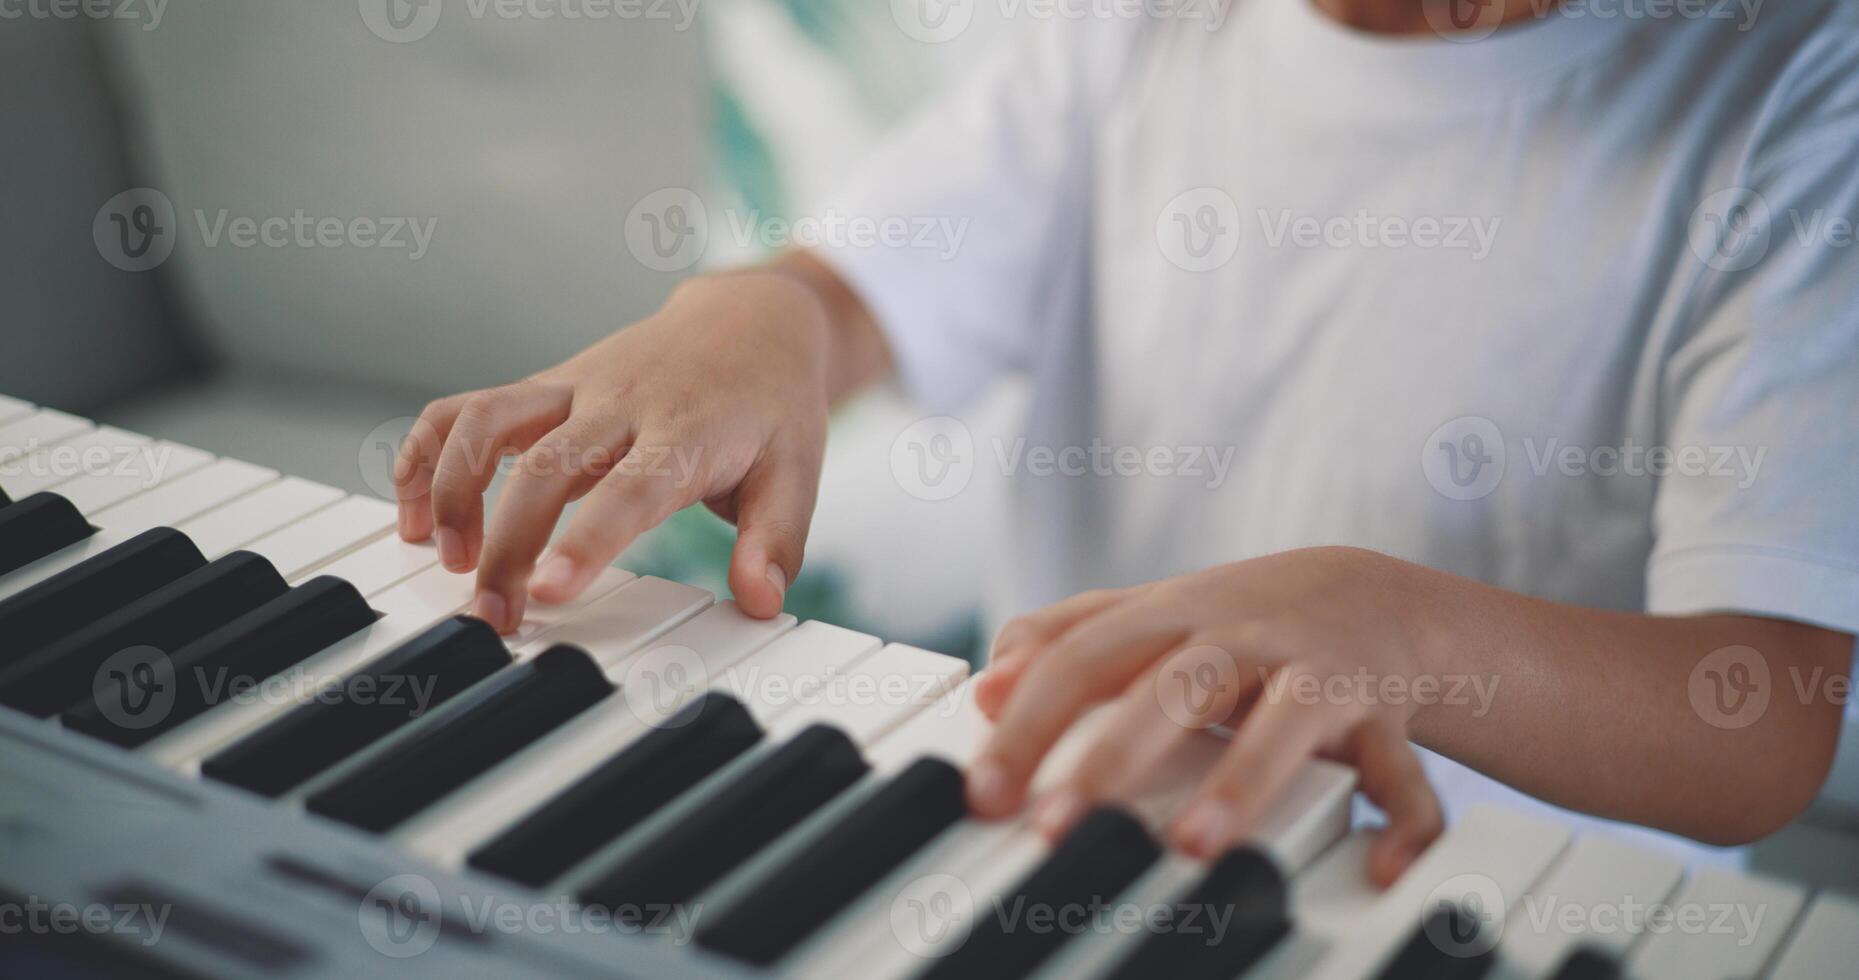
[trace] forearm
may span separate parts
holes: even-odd
[[[1739,615],[1649,616],[1588,609],[1539,600],[1424,570],[1427,619],[1444,625],[1426,639],[1441,679],[1475,693],[1422,709],[1412,721],[1418,742],[1539,797],[1585,812],[1651,825],[1717,844],[1747,841],[1775,830],[1809,804],[1825,778],[1839,736],[1845,679],[1851,667],[1852,636],[1781,620]],[[1699,665],[1711,652],[1733,646],[1749,647],[1767,668],[1767,706],[1757,714],[1757,702],[1714,702],[1725,675],[1705,676]],[[1727,654],[1703,670],[1751,656]]]
[[[790,278],[802,285],[820,304],[825,311],[826,331],[825,345],[827,390],[829,403],[836,404],[890,376],[893,369],[888,343],[862,299],[825,263],[809,252],[797,250],[784,253],[770,262],[767,268]]]

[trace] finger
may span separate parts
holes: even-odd
[[[1062,840],[1084,815],[1101,803],[1122,799],[1152,766],[1194,731],[1177,723],[1163,709],[1156,686],[1166,658],[1131,682],[1122,697],[1113,702],[1092,732],[1091,743],[1065,781],[1035,805],[1032,819],[1035,827],[1051,841]]]
[[[523,450],[568,418],[573,393],[565,387],[533,384],[504,387],[474,394],[461,407],[443,447],[432,481],[431,510],[442,564],[453,571],[469,571],[476,563],[482,540],[483,495],[494,477],[498,462],[506,453]]]
[[[1242,839],[1256,824],[1305,763],[1312,758],[1326,741],[1346,731],[1360,720],[1352,707],[1300,703],[1295,699],[1262,698],[1239,727],[1234,740],[1203,781],[1193,800],[1170,830],[1176,845],[1191,855],[1211,860]],[[1293,672],[1292,681],[1300,669],[1294,665],[1283,669]]]
[[[1359,774],[1359,787],[1388,817],[1388,826],[1370,849],[1369,870],[1371,879],[1384,888],[1395,881],[1444,830],[1444,819],[1439,800],[1427,778],[1419,756],[1397,725],[1380,720],[1371,720],[1357,727],[1349,736],[1350,754]]]
[[[446,439],[460,410],[473,392],[466,392],[431,402],[423,410],[399,448],[392,477],[399,508],[398,529],[403,540],[414,542],[426,540],[434,532],[429,498],[433,474]]]
[[[1053,604],[1009,620],[998,633],[990,654],[990,664],[976,678],[976,702],[985,717],[995,719],[1037,651],[1077,622],[1129,597],[1133,590],[1100,589],[1079,593]]]
[[[1030,780],[1048,751],[1086,709],[1119,693],[1142,670],[1181,638],[1182,630],[1174,612],[1155,602],[1125,602],[1076,624],[1033,661],[1029,671],[1009,696],[987,745],[972,767],[967,787],[970,806],[983,817],[1003,816],[1018,810]]]
[[[615,446],[627,442],[630,435],[623,420],[603,417],[574,416],[540,440],[526,452],[505,485],[485,541],[478,571],[473,613],[503,633],[513,632],[521,622],[527,599],[526,586],[567,502],[582,494],[613,468]]]
[[[672,445],[662,436],[650,430],[641,433],[616,466],[587,493],[566,529],[537,566],[529,585],[531,597],[546,603],[566,602],[581,594],[599,572],[611,564],[635,538],[694,501],[702,491],[700,483],[679,476],[664,460],[657,448]]]
[[[736,492],[738,533],[729,573],[730,590],[741,608],[752,616],[767,618],[780,614],[787,589],[801,570],[806,542],[817,497],[822,462],[817,454],[793,452],[771,454],[751,469]]]

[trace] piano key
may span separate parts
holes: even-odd
[[[1159,858],[1162,850],[1136,815],[1106,806],[1087,815],[1035,871],[1012,889],[999,904],[978,900],[970,917],[972,923],[959,947],[935,960],[922,974],[923,980],[946,980],[963,977],[1021,977],[1035,968],[1065,942],[1069,935],[1064,928],[1034,929],[1025,922],[1009,922],[1011,916],[1063,916],[1069,908],[1087,911],[1099,903],[1121,893]]]
[[[38,647],[207,564],[204,558],[185,536],[171,528],[146,532],[0,601],[0,636],[5,636],[8,651],[21,654]]]
[[[1663,927],[1648,925],[1648,937],[1634,948],[1627,958],[1625,972],[1639,980],[1724,980],[1757,976],[1783,942],[1807,898],[1800,888],[1783,882],[1713,869],[1699,869],[1669,898],[1670,917]]]
[[[1474,908],[1463,908],[1451,903],[1442,903],[1431,911],[1424,922],[1410,937],[1389,965],[1379,973],[1380,980],[1481,980],[1489,970],[1495,957],[1490,948],[1471,952],[1474,944],[1483,945],[1479,937],[1495,927]]]
[[[1549,975],[1579,947],[1589,947],[1615,960],[1624,957],[1630,945],[1641,935],[1644,921],[1626,916],[1598,931],[1587,928],[1590,921],[1586,915],[1567,920],[1561,912],[1571,908],[1576,910],[1647,908],[1666,899],[1682,880],[1685,865],[1676,857],[1634,847],[1607,835],[1593,834],[1577,838],[1534,887],[1519,900],[1528,908],[1541,909],[1546,921],[1541,928],[1507,928],[1499,947],[1499,963],[1493,973],[1494,980],[1532,980]]]
[[[6,494],[4,487],[0,487],[0,509],[12,503],[12,499]]]
[[[515,825],[469,854],[468,866],[532,887],[542,886],[713,773],[760,741],[763,733],[746,707],[725,693],[712,692],[685,707],[669,724],[650,730]]]
[[[301,679],[288,700],[265,699],[222,705],[147,744],[140,750],[182,773],[192,773],[204,758],[232,744],[299,705],[314,700],[358,670],[451,615],[452,609],[437,611],[421,592],[423,584],[405,582],[370,599],[370,604],[386,614],[361,633],[344,640],[304,661],[295,672]],[[581,606],[631,579],[631,573],[609,568],[575,601],[558,605],[529,603],[521,630],[533,631],[577,611]],[[469,576],[451,576],[469,582]]]
[[[13,572],[90,537],[95,531],[72,504],[62,496],[41,492],[0,510],[0,574]]]
[[[258,539],[245,548],[270,560],[287,580],[296,580],[315,570],[322,564],[386,533],[397,522],[397,510],[393,504],[369,497],[351,496],[329,507],[319,510],[288,526]]]
[[[42,409],[0,424],[0,472],[9,469],[41,448],[62,442],[91,429],[94,425],[88,420],[51,409]]]
[[[178,524],[178,528],[190,538],[208,558],[213,558],[246,545],[341,500],[344,496],[341,490],[293,477],[285,477],[277,482],[256,490],[225,505]]]
[[[1294,976],[1325,980],[1374,977],[1391,962],[1415,931],[1442,902],[1479,903],[1482,915],[1500,917],[1546,871],[1569,841],[1567,828],[1532,816],[1476,805],[1451,827],[1390,888],[1379,890],[1367,879],[1365,851],[1346,854],[1347,865],[1329,873],[1341,877],[1330,886],[1340,892],[1322,907],[1302,908],[1297,895],[1303,876],[1293,883],[1294,935],[1270,954],[1253,972],[1261,978]],[[1333,848],[1322,860],[1330,861],[1339,851]]]
[[[16,398],[0,395],[0,423],[7,423],[29,414],[34,410],[34,406],[30,403]]]
[[[82,476],[106,473],[152,442],[149,437],[108,426],[101,426],[46,446],[10,465],[0,466],[0,482],[17,498],[53,488]]]
[[[832,697],[832,681],[848,667],[879,650],[884,643],[876,637],[819,621],[809,621],[778,637],[753,656],[728,668],[713,686],[741,701],[758,722],[765,725],[789,710],[824,697]]]
[[[192,572],[20,657],[0,670],[0,703],[43,718],[91,694],[93,680],[109,658],[133,647],[148,647],[168,655],[216,628],[283,594],[287,587],[268,562],[251,553],[237,552]]]
[[[132,725],[98,707],[119,695],[116,685],[70,707],[60,716],[64,726],[124,747],[138,746],[207,710],[220,700],[229,700],[301,662],[305,658],[368,626],[377,616],[350,584],[328,576],[301,585],[208,633],[169,655],[175,694],[159,718],[135,718]]]
[[[671,908],[689,903],[699,892],[859,779],[868,769],[852,736],[829,725],[813,725],[794,736],[706,800],[699,809],[634,846],[596,856],[568,887],[583,903],[610,908]]]
[[[814,723],[828,722],[844,731],[861,744],[877,743],[916,712],[939,703],[967,679],[969,667],[967,661],[893,642],[837,676],[830,695],[812,704],[802,704],[771,721],[770,738],[781,739]]]
[[[33,586],[124,543],[132,537],[114,532],[100,531],[11,572],[0,573],[0,600],[8,599]]]
[[[464,616],[447,619],[368,664],[332,690],[326,690],[201,763],[201,775],[272,797],[279,796],[452,698],[513,661],[493,628],[479,620]]]
[[[143,447],[106,472],[81,476],[58,485],[57,492],[71,501],[85,515],[95,515],[107,508],[198,470],[212,462],[213,456],[201,450],[165,441],[159,441]]]
[[[621,696],[601,703],[482,775],[395,832],[408,848],[442,865],[454,866],[463,861],[466,853],[565,788],[707,689],[707,680],[760,649],[794,626],[794,617],[784,614],[765,621],[746,616],[730,601],[714,605],[662,635],[643,652],[606,671],[608,678],[620,686]],[[609,601],[624,606],[641,582],[617,590]],[[612,644],[624,645],[624,637],[611,637]],[[651,602],[655,592],[638,593]],[[609,622],[628,617],[606,615]]]
[[[305,805],[310,811],[369,831],[384,832],[582,711],[614,690],[587,653],[569,646],[555,646],[530,661],[507,668],[306,786]]]
[[[438,552],[435,544],[430,541],[415,543],[402,540],[397,534],[391,533],[366,544],[316,570],[315,574],[336,576],[350,582],[364,595],[374,596],[438,565]],[[454,574],[454,579],[470,583],[470,576]]]
[[[700,945],[755,965],[769,966],[913,853],[966,814],[962,772],[946,761],[924,757],[893,777],[799,853],[762,880],[760,886],[696,933]]]
[[[1769,980],[1812,980],[1851,973],[1855,959],[1852,937],[1859,936],[1859,899],[1822,890],[1807,910],[1768,975]]]
[[[135,533],[151,527],[176,525],[277,480],[280,475],[274,470],[231,459],[219,459],[182,476],[163,482],[160,486],[96,513],[91,520],[100,528]]]
[[[706,590],[652,576],[641,576],[609,599],[591,604],[577,614],[535,634],[526,645],[539,647],[567,644],[584,649],[609,673],[676,625],[714,604],[715,596]]]
[[[1215,862],[1189,890],[1172,900],[1172,908],[1195,910],[1204,923],[1213,919],[1226,924],[1218,942],[1203,929],[1190,932],[1186,927],[1154,931],[1143,938],[1109,975],[1112,980],[1139,980],[1163,975],[1181,980],[1220,980],[1241,975],[1274,946],[1289,929],[1287,883],[1275,860],[1260,850],[1246,846],[1231,851]]]
[[[1596,949],[1583,948],[1572,952],[1559,968],[1550,976],[1552,980],[1621,980],[1621,964],[1613,957]],[[1810,974],[1815,977],[1833,975],[1828,973]]]

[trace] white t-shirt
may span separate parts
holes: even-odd
[[[1859,10],[1835,0],[1767,4],[1749,19],[1623,20],[1582,4],[1475,42],[1368,36],[1328,20],[1302,0],[1238,0],[1217,30],[1201,19],[1048,23],[899,129],[831,206],[838,214],[919,232],[825,250],[889,333],[906,387],[934,414],[954,412],[1006,371],[1030,376],[1034,396],[1021,446],[973,445],[976,465],[1013,468],[1016,536],[992,562],[1010,612],[1096,586],[1129,584],[1304,545],[1354,544],[1555,601],[1657,613],[1742,610],[1859,631],[1859,95]],[[1436,758],[1431,769],[1450,809],[1509,790]]]

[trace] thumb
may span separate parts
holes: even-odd
[[[770,618],[780,613],[786,593],[799,574],[818,490],[821,461],[776,455],[763,458],[745,477],[737,491],[736,512],[738,535],[729,571],[729,587],[743,611],[758,618]]]

